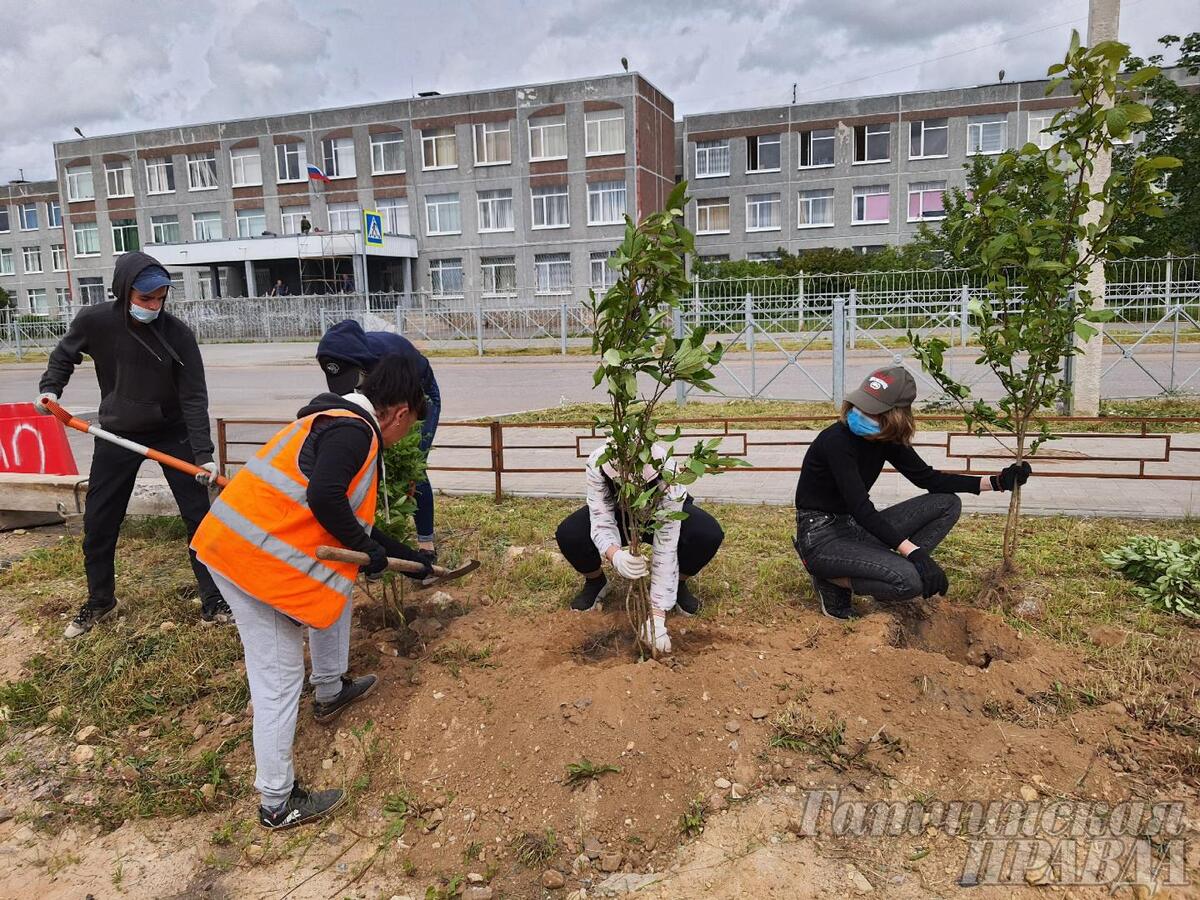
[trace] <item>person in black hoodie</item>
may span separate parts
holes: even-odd
[[[205,468],[207,474],[194,478],[163,465],[162,469],[191,537],[210,506],[207,485],[217,474],[210,432],[207,391],[201,354],[191,328],[164,309],[171,283],[169,274],[153,257],[137,251],[120,256],[116,261],[112,289],[115,300],[82,308],[53,352],[39,384],[38,411],[48,413],[43,400],[58,400],[85,354],[93,359],[100,390],[99,425],[107,430]],[[116,611],[114,560],[118,535],[143,457],[109,442],[96,439],[86,493],[83,548],[89,597],[63,632],[68,639],[80,636]],[[206,567],[191,553],[191,564],[200,591],[202,622],[227,624],[231,613]]]
[[[931,554],[956,523],[962,511],[958,494],[1010,490],[1025,483],[1032,471],[1027,461],[1011,465],[997,474],[980,477],[941,472],[928,465],[910,445],[916,428],[911,406],[916,397],[916,382],[905,368],[898,366],[873,371],[858,388],[847,395],[839,421],[820,432],[805,455],[795,494],[797,532],[794,545],[809,574],[825,615],[840,619],[853,619],[852,592],[890,602],[947,593],[949,579]],[[925,493],[879,511],[873,504],[869,493],[886,462]]]

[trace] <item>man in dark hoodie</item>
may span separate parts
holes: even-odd
[[[317,359],[325,375],[330,391],[343,396],[355,390],[363,379],[384,356],[395,354],[409,360],[417,373],[421,388],[426,398],[426,412],[421,421],[420,451],[427,457],[433,442],[439,421],[441,406],[440,391],[430,362],[413,344],[401,335],[379,331],[365,332],[357,321],[349,319],[334,324],[321,338],[317,351]],[[437,563],[434,521],[434,495],[427,477],[416,486],[415,497],[417,507],[414,516],[419,550],[428,562]]]
[[[85,354],[93,359],[100,389],[99,424],[104,429],[203,467],[209,474],[195,478],[165,466],[161,467],[191,537],[210,506],[206,484],[216,476],[203,362],[191,328],[163,309],[172,282],[166,270],[148,254],[133,251],[117,258],[112,289],[115,301],[83,307],[53,352],[39,384],[38,411],[47,413],[42,400],[58,400]],[[118,535],[143,457],[113,444],[96,439],[87,487],[83,547],[89,597],[63,632],[67,638],[79,637],[116,611],[114,561]],[[206,567],[191,553],[191,564],[200,591],[204,623],[229,623],[231,614]]]
[[[340,546],[365,554],[370,561],[362,569],[368,576],[383,573],[389,556],[421,562],[421,555],[374,527],[383,449],[402,439],[423,413],[424,399],[410,361],[396,355],[381,359],[360,389],[345,396],[323,393],[299,411],[299,419],[281,430],[229,482],[196,533],[191,545],[210,568],[233,607],[245,652],[247,676],[254,713],[253,732],[257,787],[261,795],[259,825],[270,830],[290,828],[326,816],[344,801],[340,789],[307,792],[295,780],[292,747],[305,671],[304,638],[307,629],[316,722],[331,724],[348,706],[367,697],[377,684],[376,675],[347,676],[353,589],[359,566],[325,560],[318,554],[321,546]],[[428,563],[413,578],[429,576]]]

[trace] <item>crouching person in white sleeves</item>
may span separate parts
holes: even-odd
[[[585,579],[584,586],[570,604],[577,612],[592,609],[607,593],[610,587],[602,570],[602,556],[623,577],[636,580],[650,574],[652,615],[643,626],[643,638],[660,652],[670,652],[671,645],[665,622],[666,613],[673,608],[690,617],[698,612],[701,601],[688,589],[687,580],[696,575],[714,557],[724,537],[723,530],[714,517],[695,504],[682,485],[667,485],[660,474],[664,468],[675,469],[664,444],[654,444],[653,453],[659,467],[647,466],[644,476],[648,483],[662,486],[657,502],[659,510],[687,512],[685,520],[667,520],[656,532],[643,534],[642,541],[653,544],[653,564],[627,550],[628,536],[617,506],[619,487],[611,463],[597,464],[605,448],[598,448],[589,456],[586,468],[587,504],[563,520],[555,535],[563,556]]]

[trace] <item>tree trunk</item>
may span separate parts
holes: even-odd
[[[1011,493],[1005,527],[1003,543],[1003,551],[1002,572],[1007,574],[1016,570],[1015,555],[1018,542],[1021,494],[1022,488],[1018,483],[1013,489]],[[1016,452],[1014,461],[1017,465],[1023,460],[1025,435],[1024,422],[1017,430]]]

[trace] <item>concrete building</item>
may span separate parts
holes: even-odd
[[[45,315],[67,303],[69,261],[62,226],[57,184],[52,181],[32,182],[16,181],[0,187],[0,286],[9,296],[13,308],[22,315]]]
[[[672,103],[639,74],[630,73],[576,81],[500,89],[59,142],[54,149],[75,279],[109,281],[115,255],[138,246],[160,254],[173,272],[179,270],[185,296],[243,295],[283,281],[291,293],[336,290],[349,285],[374,291],[424,290],[435,296],[558,294],[609,277],[600,262],[619,239],[625,212],[638,216],[658,207],[674,182],[674,124]],[[355,271],[341,236],[361,231],[363,208],[382,212],[386,244],[398,248],[394,254],[360,260],[366,271]],[[304,218],[313,228],[306,242],[294,237]],[[309,166],[319,167],[329,182],[309,180]]]

